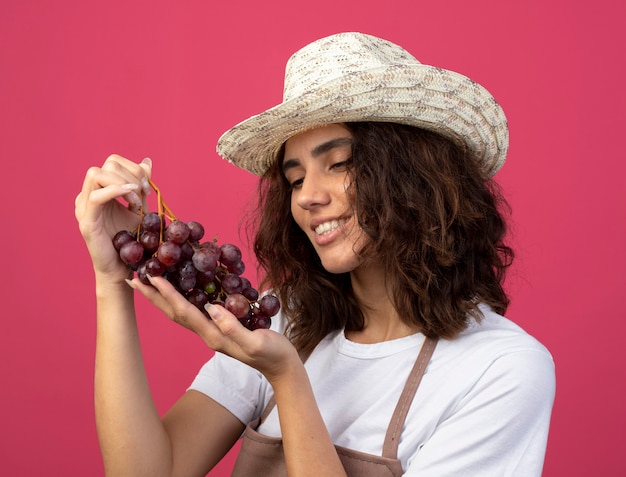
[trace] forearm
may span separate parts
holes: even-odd
[[[274,392],[278,410],[287,469],[290,477],[314,476],[318,477],[329,476],[336,477],[346,475],[333,443],[318,408],[306,371],[303,366],[294,366],[289,375],[273,383]]]
[[[126,475],[141,476],[167,475],[171,465],[171,456],[169,440],[162,424],[151,395],[143,362],[135,315],[132,289],[122,282],[121,284],[97,284],[97,332],[95,378],[95,402],[97,430],[106,471],[108,476]]]

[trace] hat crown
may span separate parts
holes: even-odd
[[[326,37],[309,44],[293,54],[287,63],[284,83],[283,100],[288,101],[314,90],[321,85],[340,78],[348,79],[351,73],[360,73],[378,68],[399,65],[408,65],[413,66],[420,65],[419,61],[402,48],[388,41],[367,34],[352,32],[347,32]]]
[[[432,131],[457,143],[471,153],[489,175],[493,175],[504,162],[508,148],[508,128],[505,115],[493,96],[484,88],[467,77],[453,71],[422,64],[403,48],[386,40],[361,33],[349,32],[332,35],[313,42],[293,54],[286,65],[283,102],[234,126],[220,137],[217,148],[219,154],[237,165],[258,175],[263,175],[276,159],[282,146],[287,139],[301,132],[332,123],[367,122],[390,122],[408,125]]]

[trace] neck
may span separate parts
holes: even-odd
[[[384,268],[375,265],[369,264],[361,266],[351,274],[351,278],[353,293],[359,304],[364,317],[364,326],[362,330],[346,332],[346,337],[352,341],[363,343],[372,343],[386,341],[403,337],[416,333],[418,328],[403,321],[393,303],[392,294],[387,285]]]

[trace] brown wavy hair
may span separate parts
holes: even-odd
[[[381,277],[381,286],[389,286],[395,308],[407,323],[417,325],[426,336],[453,338],[467,326],[468,315],[480,320],[479,303],[486,303],[502,314],[510,303],[502,285],[506,269],[512,262],[513,250],[503,242],[507,229],[503,211],[509,208],[496,183],[486,175],[475,158],[451,141],[435,133],[407,125],[371,123],[346,123],[353,136],[350,192],[360,225],[370,239],[361,252],[363,260],[374,260],[383,265],[387,277]],[[259,200],[254,223],[254,251],[263,274],[262,287],[273,289],[278,296],[289,324],[289,335],[297,348],[304,352],[311,351],[324,336],[337,329],[358,330],[364,327],[363,315],[352,292],[349,274],[331,274],[324,269],[310,241],[293,219],[290,212],[290,187],[282,173],[282,153],[259,182]]]

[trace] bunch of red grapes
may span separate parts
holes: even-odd
[[[205,232],[204,228],[198,221],[185,222],[176,218],[162,200],[159,189],[151,181],[151,185],[158,195],[158,212],[141,213],[141,220],[134,231],[121,230],[113,238],[113,244],[123,262],[132,270],[143,283],[149,284],[148,276],[163,276],[190,302],[208,316],[204,306],[209,303],[222,305],[237,317],[244,326],[250,330],[270,328],[271,318],[278,313],[280,306],[278,298],[269,294],[259,299],[259,293],[243,275],[245,268],[241,251],[236,245],[227,243],[218,245],[216,240],[202,242]]]

